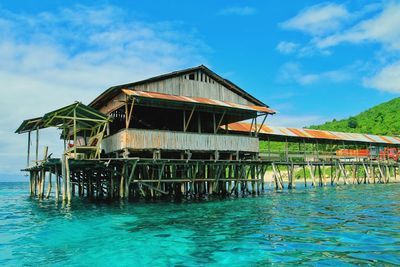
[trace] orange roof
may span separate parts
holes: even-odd
[[[140,91],[128,89],[122,89],[123,93],[129,96],[149,98],[166,100],[169,101],[174,101],[190,103],[199,104],[218,106],[231,108],[248,110],[272,114],[276,112],[264,106],[243,105],[229,102],[216,100],[212,99],[197,97],[193,97],[181,96],[166,94],[155,92],[150,92]]]
[[[289,138],[297,138],[321,140],[330,140],[350,142],[374,143],[379,144],[391,144],[400,145],[400,137],[382,136],[368,134],[346,133],[338,132],[296,128],[290,128],[273,126],[269,126],[263,125],[260,130],[260,134],[269,135],[277,137],[282,137],[282,139]],[[236,123],[232,123],[228,125],[228,129],[232,131],[243,132],[249,132],[251,124],[246,122],[238,122]],[[255,128],[253,124],[253,132]]]

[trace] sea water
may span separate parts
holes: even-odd
[[[170,202],[128,202],[102,203],[75,198],[71,206],[64,206],[53,199],[39,201],[28,197],[28,183],[0,183],[0,266],[236,266],[297,265],[302,264],[310,266],[400,265],[400,184],[370,185],[350,185],[333,187],[298,189],[279,193],[272,191],[260,196],[196,201]]]

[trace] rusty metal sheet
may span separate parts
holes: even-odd
[[[393,144],[400,144],[400,141],[395,138],[391,136],[384,136],[384,138],[391,142]]]
[[[275,114],[275,111],[263,106],[255,106],[245,105],[229,102],[211,99],[198,97],[192,97],[172,95],[155,92],[149,92],[127,89],[122,89],[123,93],[129,96],[133,96],[140,97],[158,99],[165,100],[182,102],[199,104],[219,106],[230,108],[234,108],[248,110],[261,112],[271,114]]]
[[[400,145],[400,137],[388,136],[381,136],[369,134],[349,133],[329,131],[295,128],[291,128],[272,126],[263,125],[260,130],[260,134],[279,136],[283,139],[286,137],[295,137],[307,139],[324,140],[332,140],[338,142],[342,141],[347,142],[355,142],[383,144],[393,144]],[[233,131],[244,132],[249,132],[251,124],[246,122],[240,122],[236,123],[229,124],[228,129]]]
[[[337,136],[332,133],[328,131],[315,130],[307,129],[303,129],[303,131],[310,135],[314,138],[324,139],[337,140],[338,138]]]
[[[379,138],[381,138],[384,142],[392,144],[390,143],[394,143],[393,142],[389,140],[389,139],[384,136],[379,136]]]
[[[312,138],[313,136],[307,133],[305,130],[301,129],[292,128],[288,128],[288,130],[295,134],[296,136],[301,137],[308,138]]]

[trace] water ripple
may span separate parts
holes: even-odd
[[[24,183],[0,184],[0,266],[87,266],[91,265],[102,266],[196,266],[200,265],[219,266],[261,266],[278,264],[291,265],[305,264],[311,266],[400,265],[400,184],[344,186],[315,189],[299,189],[282,193],[269,192],[262,196],[223,200],[174,203],[95,203],[84,200],[75,201],[72,206],[66,207],[51,200],[37,201],[27,197],[28,185]]]

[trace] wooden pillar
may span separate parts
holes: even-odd
[[[33,172],[34,176],[33,183],[34,192],[34,196],[38,195],[37,194],[37,190],[38,192],[37,188],[38,182],[38,172],[36,171]]]
[[[52,174],[50,170],[49,173],[49,179],[47,191],[46,196],[46,198],[49,198],[52,187]]]
[[[34,184],[34,180],[33,173],[32,171],[29,172],[30,180],[30,196],[33,196],[34,194],[34,186],[33,188]]]
[[[62,165],[62,177],[63,181],[62,194],[62,198],[63,202],[67,200],[67,183],[66,162],[66,155],[62,155],[61,163]]]
[[[55,168],[56,187],[55,190],[55,197],[57,201],[59,199],[60,185],[60,179],[57,166]]]
[[[40,190],[39,197],[43,199],[44,197],[45,183],[46,171],[44,165],[46,161],[48,152],[48,147],[46,146],[45,145],[43,157],[43,163],[42,161],[43,166],[41,170],[40,185]]]
[[[125,196],[125,191],[126,185],[125,187],[126,165],[124,161],[124,166],[123,164],[122,170],[120,182],[120,194],[119,194],[121,199],[123,199]]]
[[[201,133],[202,132],[201,127],[201,118],[200,111],[198,111],[198,133]]]
[[[114,173],[114,169],[112,169],[110,175],[110,190],[109,194],[111,199],[115,198],[114,197],[115,184],[114,179],[115,175]]]
[[[288,141],[286,137],[285,140],[285,158],[287,163],[289,161],[289,157],[288,152],[289,154],[288,147]]]
[[[72,197],[71,192],[71,175],[70,170],[69,159],[67,155],[65,162],[66,170],[66,182],[67,198],[68,202],[71,202]]]
[[[29,167],[30,159],[30,152],[31,136],[31,131],[29,131],[28,134],[28,139],[27,154],[27,167]]]
[[[35,158],[36,162],[35,164],[37,167],[38,163],[38,157],[39,157],[38,155],[39,151],[38,153],[39,147],[39,128],[37,128],[36,131],[36,156]]]
[[[304,163],[302,167],[303,168],[304,182],[304,186],[307,187],[307,174],[306,169]]]

